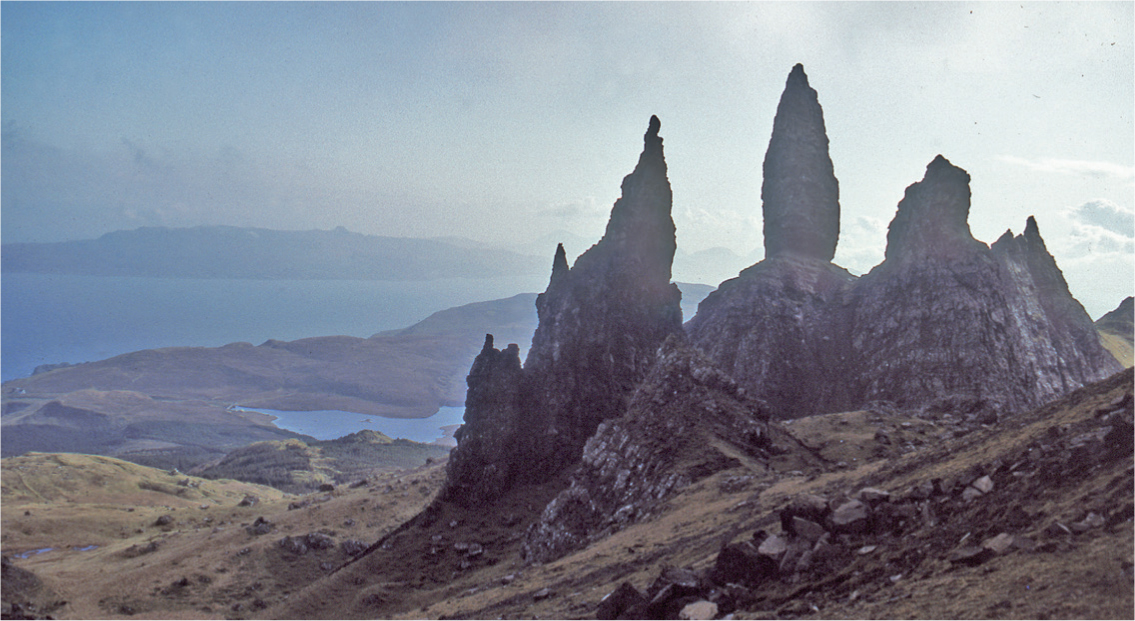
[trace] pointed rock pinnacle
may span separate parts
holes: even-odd
[[[834,257],[839,231],[838,184],[830,157],[823,115],[816,91],[810,87],[802,66],[797,64],[790,73],[776,113],[770,143],[764,160],[762,193],[766,258],[787,255],[803,256],[828,261]]]
[[[956,259],[985,246],[973,238],[968,223],[971,193],[969,185],[970,177],[966,171],[953,165],[939,154],[927,167],[923,180],[908,187],[888,230],[885,261],[901,263],[917,258]]]
[[[570,271],[566,257],[566,252],[562,243],[558,243],[554,257],[550,282],[555,283],[565,277]]]

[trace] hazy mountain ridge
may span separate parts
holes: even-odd
[[[546,269],[546,259],[459,240],[383,237],[350,232],[341,227],[334,230],[289,231],[225,226],[204,226],[188,228],[145,227],[129,231],[115,231],[92,240],[45,243],[5,243],[1,248],[3,272],[51,273],[106,276],[133,276],[181,278],[423,280],[439,278],[476,277],[539,273]]]

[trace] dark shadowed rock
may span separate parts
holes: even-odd
[[[603,239],[580,256],[569,270],[562,248],[558,248],[548,289],[537,298],[538,326],[525,362],[526,398],[532,413],[532,471],[554,471],[575,462],[583,445],[602,421],[623,414],[635,385],[645,377],[657,349],[667,336],[681,332],[680,291],[669,281],[676,243],[671,211],[672,198],[657,117],[652,117],[635,171],[622,180],[622,197],[615,202]]]
[[[637,619],[644,618],[646,606],[648,602],[644,595],[628,582],[623,582],[617,589],[603,598],[598,607],[596,614],[596,619],[606,620],[627,619]]]
[[[973,238],[968,223],[971,194],[969,185],[970,177],[966,171],[954,166],[939,154],[927,167],[923,180],[908,187],[888,230],[885,260],[892,265],[928,259],[947,260],[963,260],[967,255],[984,250],[984,245]]]
[[[838,185],[829,153],[823,114],[816,91],[810,87],[802,66],[797,64],[790,73],[777,110],[769,146],[764,160],[762,194],[766,258],[791,255],[829,261],[834,257],[839,231]]]
[[[581,462],[572,473],[570,487],[548,504],[539,521],[529,528],[522,551],[527,560],[547,562],[645,518],[674,491],[719,471],[739,465],[737,460],[719,447],[726,446],[758,459],[766,459],[773,444],[765,417],[758,404],[746,399],[733,380],[718,370],[679,337],[670,337],[658,353],[654,368],[635,393],[626,415],[602,423],[584,448]]]
[[[469,388],[466,399],[465,424],[455,433],[460,448],[453,451],[447,465],[447,477],[446,496],[467,504],[474,504],[495,497],[505,490],[523,465],[521,428],[523,412],[520,399],[521,369],[518,346],[514,344],[503,350],[495,350],[492,335],[486,335],[485,345],[473,364],[467,379]]]
[[[856,399],[855,386],[847,382],[832,381],[847,365],[847,334],[850,329],[849,309],[841,302],[856,278],[844,269],[823,260],[784,256],[765,260],[745,270],[736,278],[725,282],[701,302],[697,315],[687,323],[686,328],[692,341],[726,372],[753,394],[766,402],[774,418],[795,418],[816,413],[847,410]]]
[[[719,585],[736,584],[752,588],[774,577],[778,574],[778,562],[774,557],[760,552],[757,545],[748,541],[725,546],[721,549],[709,574],[710,579]]]
[[[778,112],[766,159],[763,189],[766,259],[742,272],[705,298],[686,327],[692,342],[755,397],[765,401],[774,419],[859,409],[868,402],[887,401],[897,408],[948,412],[981,421],[996,421],[1000,415],[1026,410],[1118,371],[1122,368],[1102,346],[1083,308],[1073,297],[1031,217],[1022,236],[1005,235],[991,248],[973,238],[968,223],[971,195],[969,174],[939,155],[928,165],[923,180],[908,187],[888,231],[885,261],[860,279],[832,264],[839,222],[838,189],[832,173],[820,106],[799,65],[790,75]]]
[[[635,387],[648,373],[658,347],[669,335],[681,333],[680,291],[670,282],[671,266],[676,246],[674,225],[671,216],[671,195],[657,117],[652,117],[636,169],[622,181],[622,197],[614,204],[604,237],[568,267],[563,246],[557,248],[547,290],[536,298],[538,324],[523,370],[515,348],[496,353],[489,338],[469,375],[465,426],[457,436],[458,446],[450,459],[445,497],[466,504],[478,504],[495,497],[516,483],[542,482],[579,461],[583,446],[602,421],[623,415]]]

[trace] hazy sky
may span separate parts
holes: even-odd
[[[289,229],[334,228],[394,236],[462,236],[497,244],[537,239],[562,229],[593,243],[637,158],[650,115],[661,117],[680,249],[686,253],[722,246],[748,258],[722,266],[722,279],[761,257],[761,167],[780,93],[792,65],[802,62],[823,106],[843,211],[837,262],[860,274],[882,260],[886,229],[906,186],[921,179],[926,166],[939,152],[972,175],[971,229],[986,243],[1033,215],[1074,292],[1095,318],[1135,290],[1135,68],[1133,3],[407,3],[4,3],[0,5],[2,85],[2,237],[5,242],[90,238],[118,228],[220,224]]]

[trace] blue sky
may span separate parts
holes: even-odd
[[[517,244],[566,231],[578,238],[574,254],[599,238],[623,176],[633,169],[650,114],[661,118],[681,251],[726,247],[739,257],[698,278],[715,284],[761,257],[760,174],[776,106],[790,68],[800,61],[822,103],[841,192],[842,228],[836,263],[862,273],[882,259],[886,229],[904,192],[939,152],[973,176],[970,223],[976,237],[988,243],[1034,214],[1074,293],[1096,317],[1135,289],[1135,67],[1133,3],[313,3],[3,3],[0,7],[0,114],[3,124],[1,236],[5,242],[75,239],[138,226],[220,224],[289,229],[334,228],[398,236],[461,236],[496,244]]]

